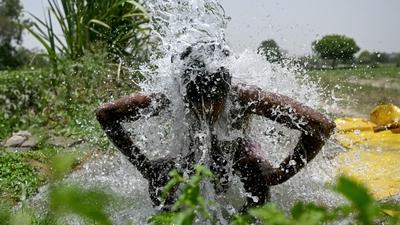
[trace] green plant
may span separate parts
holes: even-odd
[[[57,71],[59,57],[58,53],[70,59],[75,60],[82,56],[97,42],[104,42],[107,46],[109,52],[115,54],[119,57],[128,56],[140,61],[144,58],[144,54],[149,35],[149,29],[147,25],[149,21],[148,17],[143,7],[135,0],[111,0],[107,1],[93,0],[48,0],[50,7],[47,13],[47,19],[42,20],[32,14],[36,22],[32,27],[26,27],[46,49],[54,70]],[[56,34],[54,29],[55,25],[61,28],[63,35]],[[54,17],[57,23],[52,22]]]
[[[27,70],[23,71],[5,72],[0,73],[0,105],[2,106],[0,109],[0,139],[5,138],[18,128],[27,128],[33,116],[34,117],[38,117],[51,99],[51,92],[49,92],[51,85],[46,78],[51,77],[51,73],[47,74],[45,70],[36,70],[34,71]]]
[[[348,61],[353,59],[354,54],[358,52],[360,49],[352,38],[347,37],[343,35],[327,35],[318,40],[313,42],[312,45],[313,50],[322,58],[332,60],[332,68],[335,68],[338,60]]]
[[[340,193],[350,202],[331,208],[311,203],[298,202],[290,211],[289,215],[285,214],[282,210],[270,203],[258,208],[250,209],[248,213],[234,215],[231,222],[232,225],[249,225],[258,220],[257,224],[274,225],[318,225],[342,222],[346,219],[350,224],[371,225],[379,222],[391,225],[399,225],[400,204],[381,203],[376,201],[363,186],[342,176],[333,189]],[[61,185],[57,184],[71,169],[75,161],[74,155],[55,157],[52,161],[53,169],[52,182],[50,186],[49,201],[50,205],[46,214],[40,217],[28,208],[23,208],[14,212],[0,205],[0,224],[27,224],[39,224],[56,225],[64,215],[74,214],[84,219],[89,224],[99,224],[108,225],[112,224],[106,212],[106,208],[116,200],[112,196],[102,191],[84,188],[74,185]],[[203,179],[212,177],[210,171],[203,166],[196,166],[194,175],[188,178],[183,177],[175,171],[171,172],[171,179],[164,189],[164,195],[178,186],[181,186],[181,193],[169,212],[161,212],[149,218],[149,223],[156,225],[178,224],[185,225],[197,224],[195,219],[207,220],[213,224],[219,224],[219,220],[210,216],[205,199],[201,193],[201,183]]]
[[[22,225],[57,225],[60,217],[61,219],[65,215],[74,214],[79,216],[84,219],[90,224],[111,225],[110,219],[105,212],[106,207],[113,201],[113,197],[103,191],[91,189],[90,190],[74,185],[62,185],[58,184],[63,178],[72,168],[76,161],[76,156],[63,154],[63,156],[59,155],[55,156],[52,160],[52,167],[51,182],[49,188],[49,193],[48,197],[49,203],[49,207],[47,213],[41,216],[36,215],[35,211],[28,208],[24,207],[14,212],[9,209],[9,205],[2,204],[0,203],[0,225]]]
[[[51,70],[47,68],[35,70],[30,70],[6,72],[0,72],[0,103],[3,107],[0,108],[0,139],[4,139],[10,136],[12,132],[15,132],[21,129],[29,129],[36,130],[45,128],[50,129],[58,135],[75,136],[96,142],[98,138],[103,136],[95,118],[94,111],[102,102],[109,101],[111,96],[118,96],[131,93],[139,89],[133,84],[132,80],[140,79],[140,75],[135,73],[125,74],[118,76],[118,65],[104,63],[105,53],[90,54],[88,53],[78,60],[72,61],[63,61],[62,66],[59,68],[62,73],[58,76]]]
[[[282,61],[283,55],[281,50],[278,45],[273,39],[269,39],[262,42],[258,48],[258,53],[264,55],[267,61],[274,63]]]
[[[238,216],[233,220],[233,225],[250,225],[250,222],[255,219],[260,221],[263,225],[295,225],[299,224],[306,225],[321,225],[340,221],[344,219],[349,219],[353,221],[357,224],[366,225],[372,225],[380,221],[385,221],[389,224],[393,224],[394,225],[399,223],[400,204],[391,204],[379,203],[370,195],[365,187],[345,177],[340,177],[334,189],[348,200],[350,204],[341,205],[333,208],[329,208],[311,203],[298,202],[291,210],[290,216],[286,216],[284,212],[272,204],[268,204],[259,208],[250,209],[248,215]],[[387,215],[388,211],[394,212],[393,215]]]
[[[29,161],[35,161],[39,163],[43,162],[45,159],[43,155],[34,153],[16,153],[0,152],[0,195],[3,200],[6,199],[12,203],[18,201],[35,193],[38,187],[43,181],[43,177],[40,176],[38,169],[29,163]]]
[[[164,188],[162,197],[165,199],[169,192],[174,189],[178,186],[183,185],[182,190],[180,195],[176,201],[173,205],[170,212],[166,212],[157,214],[151,217],[149,220],[150,223],[156,225],[168,225],[172,224],[179,225],[188,225],[193,224],[195,219],[200,215],[203,219],[213,221],[207,207],[206,201],[201,193],[201,181],[205,178],[212,177],[212,173],[205,167],[198,164],[195,168],[195,175],[194,175],[188,179],[184,179],[177,171],[170,172],[171,179]]]
[[[249,225],[256,220],[265,225],[321,225],[340,221],[346,219],[354,220],[356,224],[371,225],[379,221],[385,221],[389,224],[397,225],[400,221],[400,204],[391,204],[381,203],[377,201],[370,195],[365,187],[345,177],[340,177],[335,185],[334,190],[343,195],[350,203],[330,208],[311,203],[298,202],[291,210],[290,216],[270,202],[262,207],[250,209],[248,213],[233,215],[231,225]],[[180,224],[185,225],[194,224],[195,219],[202,215],[203,219],[208,220],[215,224],[218,224],[218,218],[211,218],[209,211],[205,204],[206,200],[202,197],[200,186],[202,179],[213,176],[210,172],[202,166],[197,166],[195,175],[188,179],[184,179],[175,171],[171,172],[171,180],[164,189],[164,194],[172,190],[178,185],[183,185],[182,192],[173,206],[171,212],[163,212],[150,217],[149,222],[155,225]]]

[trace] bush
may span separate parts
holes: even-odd
[[[17,201],[21,199],[22,195],[29,196],[34,193],[38,187],[39,183],[39,177],[37,171],[31,166],[27,163],[25,158],[23,154],[13,153],[0,153],[0,197],[3,199],[8,199],[12,200]]]
[[[133,73],[128,74],[124,69],[119,70],[118,65],[106,63],[106,53],[84,55],[80,60],[72,61],[63,61],[59,68],[60,74],[58,75],[54,74],[51,69],[45,69],[5,72],[0,72],[0,105],[5,106],[0,109],[0,140],[6,137],[14,131],[21,129],[27,129],[33,126],[51,128],[63,134],[88,136],[86,135],[102,135],[95,119],[94,112],[95,108],[102,102],[110,100],[110,96],[118,96],[136,91],[139,88],[133,84],[132,80],[140,79],[140,75]]]
[[[28,70],[24,71],[2,72],[0,74],[0,105],[3,105],[0,109],[0,139],[4,138],[14,130],[20,128],[26,128],[31,121],[33,119],[42,113],[43,109],[47,106],[51,95],[48,89],[51,89],[51,85],[48,80],[51,74],[46,74],[46,70],[39,70],[31,71]]]
[[[146,49],[149,38],[150,29],[148,26],[149,19],[143,7],[135,0],[109,0],[107,1],[95,0],[90,1],[86,0],[79,1],[73,0],[48,0],[50,7],[48,10],[48,19],[42,20],[32,15],[36,20],[32,27],[26,27],[43,46],[47,51],[55,72],[58,72],[57,68],[60,58],[64,57],[74,60],[78,59],[91,50],[94,44],[104,43],[107,48],[107,52],[111,54],[116,60],[121,58],[131,62],[139,62],[147,59]],[[54,32],[52,18],[56,18],[56,23],[62,30],[62,35],[59,35]]]

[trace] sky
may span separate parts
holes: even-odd
[[[256,49],[262,41],[271,38],[275,40],[280,47],[292,55],[302,55],[311,53],[311,42],[327,34],[342,34],[354,38],[361,49],[371,51],[400,52],[400,0],[219,0],[225,9],[227,16],[231,17],[227,30],[227,40],[235,51],[240,52],[246,49]],[[43,4],[48,0],[21,0],[25,10],[43,18]],[[36,48],[41,45],[32,37],[26,34],[24,38],[24,45],[29,48]]]

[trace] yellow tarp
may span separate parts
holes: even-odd
[[[360,181],[367,185],[375,196],[379,199],[387,198],[391,196],[400,194],[400,134],[395,130],[388,130],[375,133],[373,129],[382,126],[386,126],[389,124],[398,123],[398,118],[400,118],[400,112],[396,106],[393,111],[393,104],[388,108],[385,106],[379,106],[372,111],[371,116],[371,121],[359,118],[342,118],[335,120],[337,127],[337,132],[335,135],[336,140],[349,150],[340,154],[337,158],[338,164],[337,171],[338,175],[343,173]]]

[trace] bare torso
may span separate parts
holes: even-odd
[[[246,207],[262,204],[269,200],[269,187],[284,182],[297,173],[308,162],[313,159],[322,147],[332,131],[334,127],[333,123],[320,113],[288,97],[263,91],[256,87],[240,85],[232,88],[229,100],[231,104],[228,113],[229,126],[240,131],[246,130],[252,115],[257,115],[272,119],[290,128],[299,130],[301,134],[299,141],[293,152],[274,169],[265,157],[259,145],[255,142],[248,139],[245,135],[229,141],[221,140],[211,132],[211,147],[210,151],[211,163],[210,168],[219,179],[215,184],[217,192],[224,192],[229,185],[230,176],[230,170],[240,177],[247,192],[256,197],[257,201],[252,198],[248,198]],[[161,203],[159,197],[162,188],[168,180],[168,172],[180,164],[184,165],[181,169],[191,169],[196,162],[193,151],[189,150],[189,154],[185,156],[176,158],[166,158],[155,160],[150,160],[133,143],[121,124],[121,121],[137,119],[139,110],[150,107],[155,103],[160,106],[154,109],[154,116],[170,102],[164,95],[156,94],[148,96],[135,93],[99,107],[96,113],[99,121],[109,138],[123,154],[127,156],[129,161],[138,168],[145,178],[149,180],[149,188],[150,196],[156,206]],[[227,166],[229,159],[233,161],[231,169]],[[283,112],[281,116],[275,113],[278,108]],[[296,125],[299,121],[303,122],[301,126]],[[166,202],[174,200],[170,198]]]

